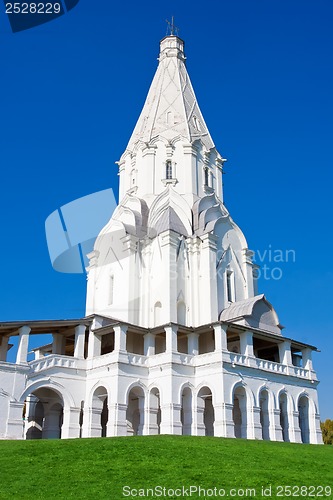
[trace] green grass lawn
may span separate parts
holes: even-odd
[[[86,499],[104,499],[115,500],[127,498],[147,498],[222,498],[212,491],[215,487],[228,498],[333,498],[333,446],[319,446],[203,437],[169,436],[148,436],[141,437],[69,440],[17,441],[0,441],[0,499],[65,499],[69,498]],[[177,491],[167,491],[169,496],[158,496],[160,490],[155,491],[156,495],[144,496],[140,489],[154,488],[158,486]],[[189,486],[210,490],[205,497],[203,491],[190,494]],[[290,496],[278,486],[294,486]],[[260,491],[271,486],[273,491],[266,490],[267,496],[263,497]],[[312,486],[317,488],[298,490],[297,486]],[[332,486],[332,495],[328,489],[322,490],[320,486]],[[184,487],[186,492],[175,490]],[[134,489],[130,495],[129,488]]]

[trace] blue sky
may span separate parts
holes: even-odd
[[[174,16],[185,44],[189,72],[205,119],[218,149],[228,160],[224,178],[225,204],[245,234],[250,248],[260,253],[293,250],[296,258],[282,263],[265,261],[261,263],[272,269],[280,267],[282,279],[261,279],[259,288],[275,306],[282,324],[286,326],[285,335],[317,346],[322,352],[313,356],[321,383],[319,391],[322,418],[333,418],[331,353],[333,349],[332,288],[333,275],[332,252],[332,211],[333,67],[332,58],[333,36],[333,3],[329,0],[237,0],[209,1],[204,4],[191,1],[169,1],[161,6],[156,2],[120,2],[81,0],[67,15],[37,28],[13,34],[2,8],[0,15],[1,72],[0,141],[1,195],[1,253],[0,320],[80,317],[84,315],[86,276],[56,273],[51,266],[45,239],[44,223],[50,213],[72,200],[110,187],[117,191],[117,162],[125,148],[139,114],[156,67],[160,39],[166,34],[165,19]]]

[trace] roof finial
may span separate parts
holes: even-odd
[[[178,36],[179,32],[179,28],[174,25],[174,16],[172,16],[171,21],[171,22],[167,20],[166,19],[167,25],[168,23],[166,35],[173,36]]]

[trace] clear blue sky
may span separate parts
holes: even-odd
[[[1,188],[1,245],[0,320],[80,317],[84,315],[86,276],[55,273],[51,267],[45,239],[44,221],[53,210],[77,198],[110,187],[117,191],[117,168],[114,162],[120,158],[135,124],[157,65],[159,41],[166,33],[165,19],[173,14],[185,44],[189,71],[202,111],[218,150],[227,158],[225,181],[225,202],[234,219],[244,231],[250,248],[262,254],[267,250],[295,250],[296,262],[265,264],[269,267],[281,267],[283,274],[281,280],[261,279],[259,288],[275,306],[286,335],[317,346],[322,352],[313,356],[320,380],[320,402],[322,418],[333,418],[333,400],[331,396],[333,336],[332,301],[333,262],[332,217],[333,62],[333,3],[329,0],[227,0],[202,2],[184,1],[155,2],[120,2],[80,0],[79,5],[65,16],[37,28],[12,34],[1,4],[0,21],[1,66],[0,145]]]

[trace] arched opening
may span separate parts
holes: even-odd
[[[160,394],[158,388],[154,388],[150,391],[149,400],[150,403],[149,412],[150,419],[149,424],[149,435],[155,435],[160,434],[161,415],[160,400]]]
[[[233,397],[233,414],[234,430],[234,434],[236,438],[247,438],[247,400],[245,388],[240,386],[235,389]]]
[[[262,429],[262,439],[265,440],[269,440],[270,438],[269,430],[270,426],[269,409],[269,395],[267,390],[262,390],[260,393],[259,399],[260,407],[260,421]]]
[[[63,399],[57,392],[49,388],[40,388],[29,395],[25,401],[25,436],[27,440],[36,439],[57,439],[61,438],[61,432],[63,421]]]
[[[177,304],[177,323],[182,325],[186,325],[186,306],[184,302],[183,301],[179,301]]]
[[[182,435],[191,435],[193,417],[192,416],[192,392],[189,387],[185,387],[182,392],[181,401],[181,415],[182,431]]]
[[[198,433],[200,433],[200,429],[204,431],[203,434],[207,436],[214,436],[214,429],[215,415],[211,391],[208,387],[204,387],[199,390],[197,401]]]
[[[283,441],[288,442],[290,441],[289,436],[289,432],[288,411],[288,402],[286,393],[281,393],[279,397],[280,422],[281,427],[282,429],[282,433]]]
[[[108,395],[107,390],[104,386],[100,386],[94,391],[92,399],[91,416],[91,437],[107,437],[108,410]]]
[[[142,387],[136,387],[131,389],[128,395],[127,410],[126,414],[127,426],[127,435],[142,435],[143,431],[144,419],[144,393]]]
[[[307,396],[302,396],[299,398],[298,405],[299,421],[299,425],[301,432],[301,437],[302,443],[309,443],[310,441],[309,415],[309,400]]]
[[[159,301],[155,303],[154,308],[154,326],[157,326],[161,324],[161,317],[162,305]]]

